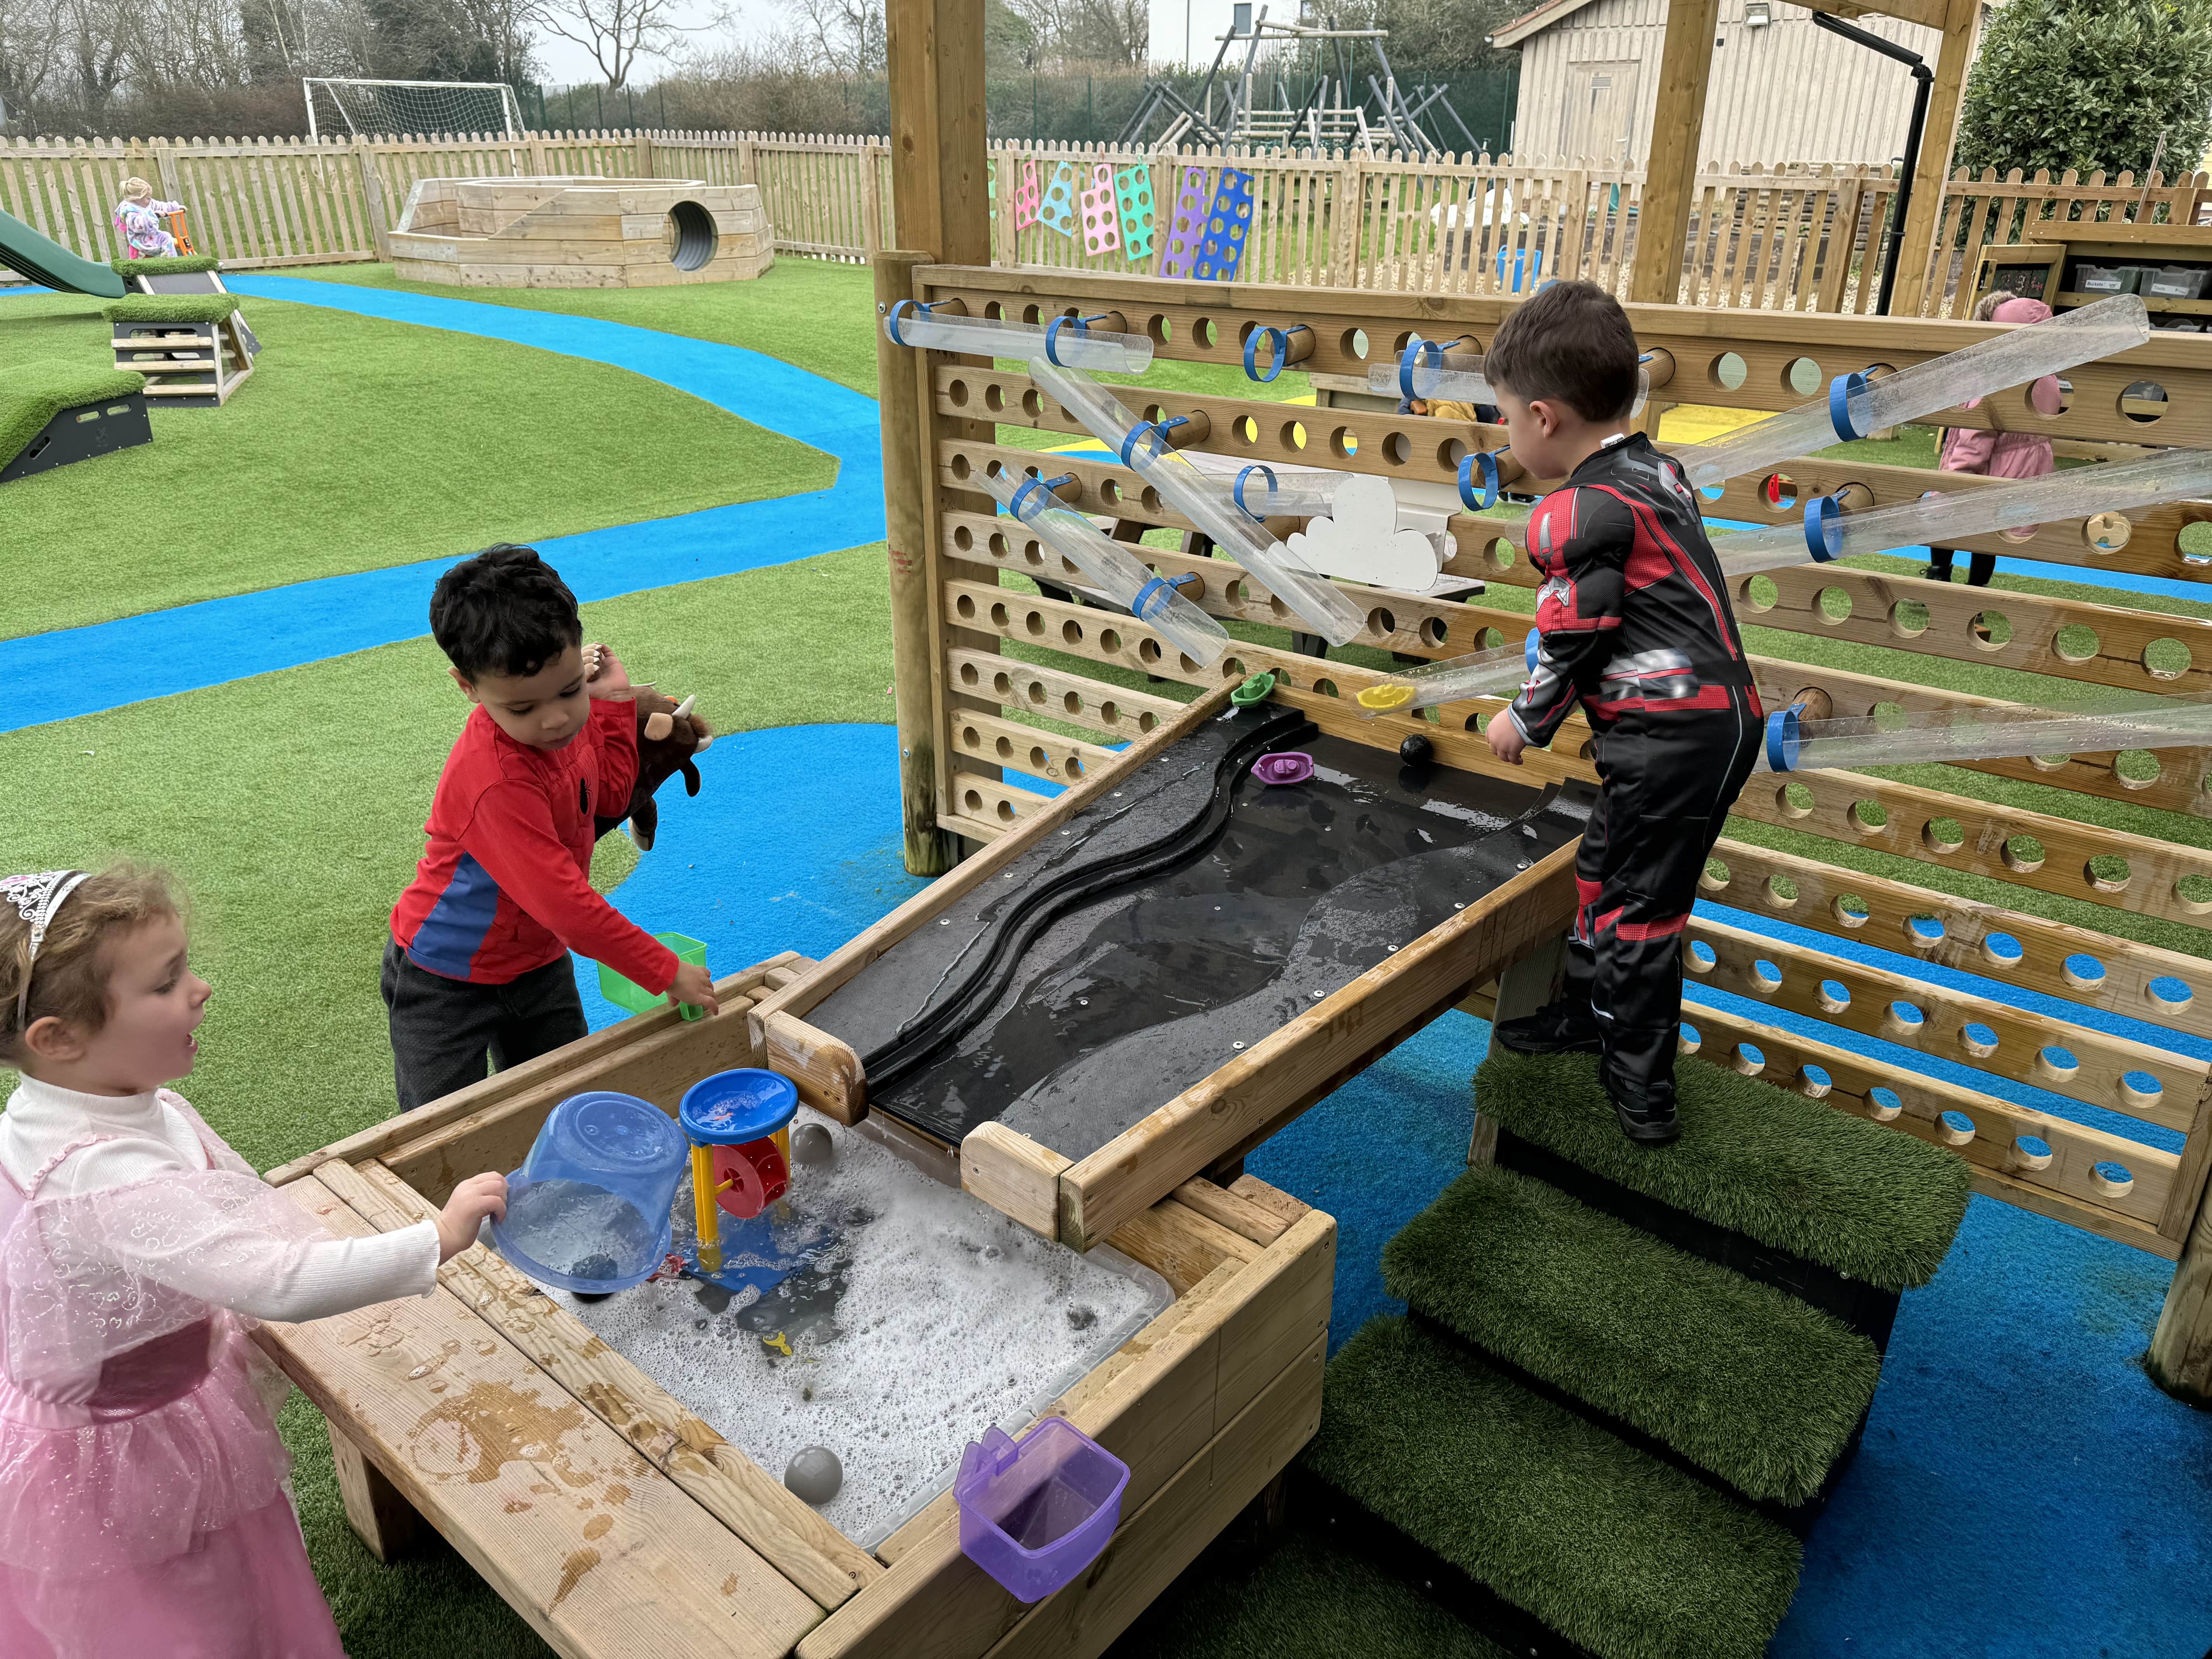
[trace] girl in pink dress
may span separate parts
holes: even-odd
[[[121,866],[97,875],[58,871],[0,880],[0,1060],[23,1073],[0,1121],[0,1654],[15,1659],[343,1659],[335,1625],[312,1571],[286,1487],[289,1463],[273,1416],[289,1386],[248,1336],[256,1319],[308,1320],[434,1288],[436,1267],[473,1241],[485,1215],[504,1213],[504,1180],[492,1174],[463,1183],[434,1223],[343,1241],[264,1182],[163,1080],[190,1073],[210,988],[186,966],[186,937],[171,891],[160,874]]]
[[[1992,428],[1947,428],[1939,453],[1939,470],[2016,479],[2042,477],[2056,470],[2051,438],[2038,433],[2006,431]],[[2049,320],[2053,312],[2041,301],[1996,290],[1982,297],[1972,314],[1973,321],[2030,325]],[[2042,414],[2057,415],[2063,405],[2063,391],[2056,377],[2045,376],[2034,382],[2028,392],[2030,406]],[[1930,546],[1931,561],[1923,574],[1929,580],[1952,581],[1954,548]],[[1995,571],[1996,554],[1972,551],[1967,581],[1970,586],[1986,586]],[[1977,398],[1963,405],[1971,410],[1984,402]]]

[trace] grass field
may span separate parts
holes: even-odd
[[[307,579],[461,554],[494,542],[544,538],[830,485],[833,459],[703,402],[621,370],[518,346],[257,299],[246,308],[266,346],[255,374],[223,410],[155,410],[153,443],[9,483],[0,518],[0,637],[39,633]],[[0,371],[37,359],[107,361],[107,331],[97,301],[64,295],[0,296]]]

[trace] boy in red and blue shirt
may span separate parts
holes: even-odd
[[[603,646],[585,646],[574,595],[532,549],[501,544],[459,563],[439,579],[429,606],[433,635],[451,661],[453,678],[475,705],[438,782],[416,875],[394,907],[381,972],[401,1109],[408,1110],[484,1079],[488,1062],[502,1070],[586,1035],[587,1029],[568,953],[572,948],[650,990],[717,1012],[711,977],[622,916],[589,884],[595,811],[626,812],[639,769],[634,696],[623,665]]]

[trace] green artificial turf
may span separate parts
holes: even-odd
[[[1320,1431],[1304,1455],[1312,1470],[1396,1527],[1603,1659],[1758,1659],[1790,1604],[1802,1558],[1796,1539],[1753,1510],[1506,1379],[1468,1351],[1401,1318],[1373,1319],[1329,1362]]]
[[[1312,1533],[1298,1532],[1257,1563],[1241,1565],[1204,1554],[1108,1650],[1104,1659],[1510,1659],[1507,1651],[1479,1635],[1412,1589],[1359,1559],[1336,1551]]]
[[[161,276],[205,273],[220,270],[220,261],[212,255],[186,255],[141,257],[137,258],[120,258],[110,261],[112,268],[127,281],[137,276]]]
[[[389,908],[411,872],[433,786],[466,708],[427,638],[197,692],[0,736],[0,764],[14,800],[36,808],[0,815],[0,869],[83,866],[125,853],[163,860],[178,872],[191,900],[194,966],[215,985],[198,1067],[181,1089],[255,1167],[270,1168],[391,1115],[390,1055],[376,974]],[[631,672],[697,701],[725,732],[805,723],[890,720],[889,611],[881,544],[583,607],[586,631],[614,646]],[[320,1416],[297,1398],[284,1416],[312,1556],[355,1659],[520,1659],[549,1651],[452,1551],[434,1542],[426,1559],[386,1569],[362,1549],[343,1519]],[[606,888],[638,860],[619,833],[602,841],[593,880]],[[0,1100],[15,1081],[0,1069]]]
[[[1524,1370],[1653,1436],[1753,1498],[1796,1504],[1814,1494],[1872,1398],[1881,1360],[1871,1341],[1801,1300],[1684,1253],[1544,1183],[1494,1166],[1478,1166],[1459,1177],[1385,1246],[1382,1262],[1389,1293]]]
[[[91,362],[48,360],[14,364],[0,390],[0,467],[5,467],[64,409],[131,396],[144,390],[144,375]]]
[[[830,485],[834,459],[641,376],[526,347],[257,299],[251,314],[267,344],[253,378],[222,411],[153,410],[154,442],[9,483],[0,514],[0,637],[32,634],[347,572],[464,554],[495,541],[538,539]],[[99,301],[64,295],[11,297],[0,332],[0,384],[11,384],[25,362],[59,359],[103,368],[112,357]],[[124,533],[125,503],[152,516]]]
[[[132,295],[103,307],[102,315],[112,324],[207,324],[221,322],[239,308],[238,296],[226,293],[172,295]]]
[[[1877,1286],[1905,1290],[1932,1278],[1963,1218],[1969,1190],[1967,1166],[1956,1155],[1790,1091],[1705,1063],[1676,1066],[1681,1139],[1662,1148],[1638,1146],[1622,1135],[1597,1075],[1596,1061],[1588,1055],[1528,1056],[1498,1048],[1478,1071],[1474,1085],[1478,1109],[1504,1128],[1604,1177],[1712,1223]]]

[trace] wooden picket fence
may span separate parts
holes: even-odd
[[[993,258],[995,264],[1156,273],[1166,265],[1179,215],[1202,217],[1225,168],[1251,177],[1252,217],[1237,277],[1243,282],[1452,295],[1522,294],[1550,276],[1581,277],[1625,293],[1638,234],[1640,168],[1540,157],[1469,155],[1430,160],[1349,153],[1116,150],[1104,146],[1004,143],[992,146]],[[892,238],[889,142],[790,134],[626,131],[304,140],[0,140],[0,206],[84,257],[105,260],[122,252],[110,217],[124,178],[138,173],[167,198],[185,202],[198,244],[237,268],[376,259],[416,182],[430,177],[546,174],[682,178],[760,186],[781,252],[858,262]],[[1864,313],[1873,311],[1898,181],[1884,167],[1788,164],[1715,170],[1701,177],[1680,265],[1680,301],[1710,307]],[[2140,184],[2129,173],[1970,179],[1962,169],[1948,184],[1922,312],[1963,316],[1981,247],[2027,240],[2063,222],[2197,222],[2212,193],[2203,173]],[[1023,210],[1023,182],[1092,185],[1142,170],[1154,204],[1151,248],[1135,260],[1121,238],[1060,231]]]

